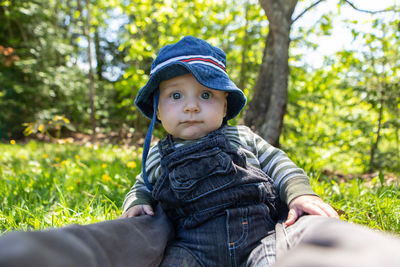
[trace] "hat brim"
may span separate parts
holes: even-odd
[[[151,76],[146,84],[139,92],[135,100],[136,105],[147,117],[152,118],[153,112],[153,93],[158,90],[160,82],[167,80],[189,73],[193,75],[199,83],[208,88],[221,91],[228,92],[227,103],[227,109],[226,120],[229,120],[237,116],[246,104],[246,98],[244,94],[229,78],[227,74],[219,70],[216,70],[212,67],[201,64],[191,64],[179,61],[174,61],[160,69],[155,74]]]

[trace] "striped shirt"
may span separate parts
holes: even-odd
[[[248,164],[263,170],[274,182],[273,186],[278,191],[282,201],[289,204],[291,200],[300,195],[315,195],[310,186],[309,179],[303,170],[295,165],[282,150],[275,148],[245,126],[225,126],[225,134],[231,145],[236,148],[240,148],[246,155]],[[124,213],[130,207],[141,204],[146,204],[150,205],[152,202],[151,192],[146,188],[141,172],[136,178],[136,182],[126,196],[124,201],[123,208]],[[146,163],[146,170],[150,184],[154,185],[161,176],[161,157],[158,150],[158,146],[156,145],[150,149]],[[190,140],[174,140],[176,148],[193,144],[196,141]]]

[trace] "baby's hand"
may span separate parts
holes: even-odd
[[[322,199],[317,196],[309,195],[303,195],[297,197],[290,202],[289,207],[288,219],[284,222],[288,226],[293,224],[301,215],[305,214],[314,215],[318,215],[340,219],[337,213],[329,204],[325,203]]]
[[[142,215],[148,215],[153,216],[154,214],[154,212],[151,206],[149,205],[137,205],[130,208],[119,217],[122,218],[127,218],[134,217]]]

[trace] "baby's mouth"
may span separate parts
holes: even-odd
[[[181,124],[193,125],[194,124],[200,123],[202,121],[194,120],[185,120],[187,121],[182,121]]]

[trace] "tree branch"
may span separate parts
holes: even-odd
[[[347,0],[342,0],[345,2],[355,10],[362,12],[373,14],[381,13],[386,12],[397,11],[395,10],[389,9],[385,9],[373,11],[359,8],[357,7],[351,2]]]
[[[312,4],[301,12],[296,18],[292,20],[292,24],[296,21],[307,12],[311,9],[313,8],[321,2],[326,1],[324,0],[320,0],[316,1],[316,2]]]
[[[388,9],[373,11],[369,10],[361,9],[357,7],[351,2],[347,0],[342,0],[349,5],[354,9],[357,11],[367,13],[374,14],[386,12],[394,12],[392,11],[396,12],[396,10]]]
[[[348,0],[341,0],[343,1],[349,5],[355,10],[361,12],[373,14],[381,13],[386,12],[400,12],[400,11],[393,9],[388,9],[373,11],[369,10],[361,9],[357,7],[351,2]],[[292,20],[292,24],[296,21],[307,12],[311,9],[313,8],[321,2],[326,0],[318,0],[302,11],[297,17]]]

